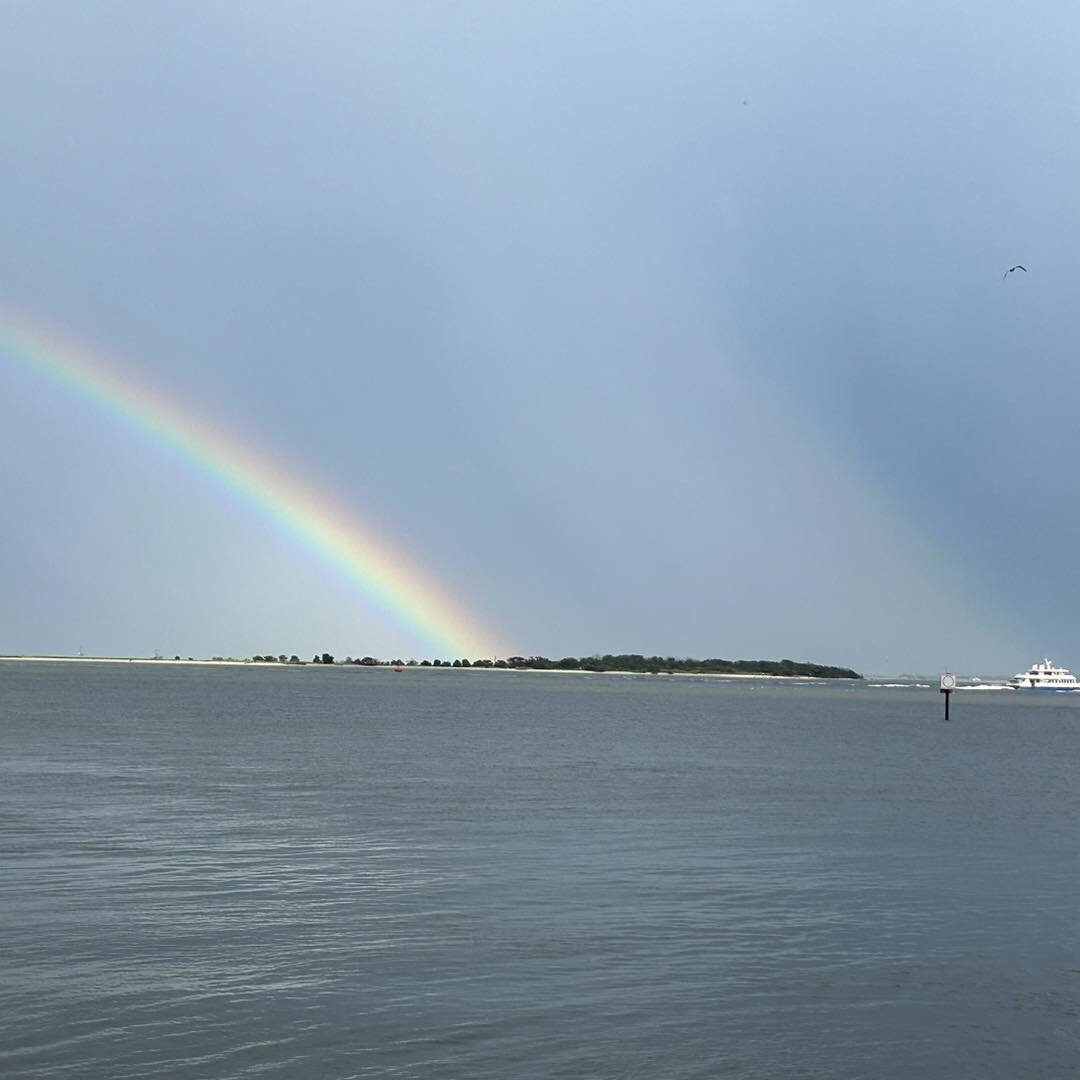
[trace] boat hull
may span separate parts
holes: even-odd
[[[1011,689],[1022,691],[1028,693],[1075,693],[1080,692],[1080,686],[1073,687],[1035,686],[1012,686]]]

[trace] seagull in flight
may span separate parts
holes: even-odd
[[[1007,276],[1016,270],[1027,272],[1026,267],[1022,266],[1024,265],[1017,264],[1007,270],[1003,275],[1003,282]]]

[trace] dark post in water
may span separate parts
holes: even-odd
[[[951,673],[943,673],[940,678],[940,693],[944,694],[945,711],[944,718],[947,723],[950,719],[949,712],[949,707],[951,694],[955,688],[956,683],[955,676]]]

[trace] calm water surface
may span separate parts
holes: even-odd
[[[948,726],[935,690],[699,679],[410,670],[0,663],[0,1073],[6,1077],[345,1078],[756,1077],[981,1078],[1077,1076],[1080,1069],[1080,700],[979,691],[956,695]]]

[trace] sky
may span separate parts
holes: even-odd
[[[94,3],[9,0],[0,10],[0,323],[16,317],[93,351],[108,366],[311,491],[453,604],[469,634],[493,655],[633,653],[810,660],[877,672],[1013,673],[1043,655],[1080,669],[1080,500],[1076,492],[1080,231],[1080,18],[1072,4],[795,2],[544,3]],[[233,656],[273,653],[438,657],[451,649],[416,604],[394,608],[201,464],[0,344],[1,653]]]

